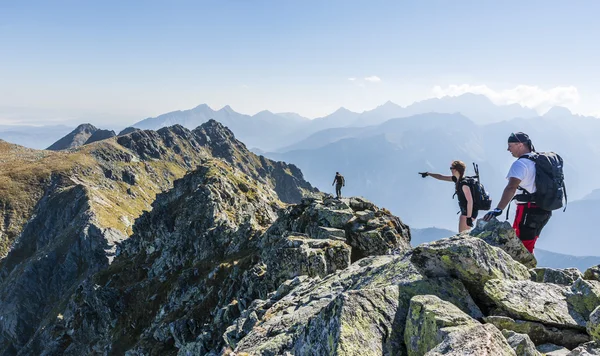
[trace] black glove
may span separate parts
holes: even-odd
[[[428,172],[418,172],[422,177],[423,178],[427,177],[429,174]]]
[[[469,227],[473,227],[473,219],[472,217],[468,217],[467,219],[466,217],[466,222]]]
[[[496,217],[502,214],[503,210],[497,208],[493,210],[488,212],[483,218],[484,221],[488,221],[495,217]]]

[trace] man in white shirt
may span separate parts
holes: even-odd
[[[550,211],[544,210],[535,205],[534,194],[536,190],[535,180],[536,172],[535,162],[528,158],[535,150],[528,135],[520,132],[510,134],[508,141],[508,146],[507,150],[517,159],[511,166],[506,178],[509,182],[505,188],[500,201],[495,209],[489,212],[484,216],[483,221],[490,221],[493,217],[499,216],[502,212],[510,203],[514,197],[517,201],[517,209],[513,226],[517,235],[529,252],[533,253],[534,247],[541,231],[548,221],[552,214]],[[521,189],[524,193],[515,195],[517,189]]]

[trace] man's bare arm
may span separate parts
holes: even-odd
[[[497,205],[497,209],[504,210],[508,205],[514,196],[516,191],[519,186],[521,182],[521,180],[517,178],[511,177],[508,183],[503,192],[501,199]]]

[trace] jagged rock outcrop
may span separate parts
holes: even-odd
[[[7,355],[298,355],[538,355],[541,349],[552,353],[593,354],[597,348],[600,281],[584,279],[577,270],[534,269],[536,261],[522,246],[506,223],[491,222],[474,231],[411,248],[410,228],[391,213],[362,198],[335,199],[312,188],[294,166],[251,154],[225,127],[212,120],[192,132],[178,125],[156,131],[136,131],[90,144],[68,152],[8,150],[15,157],[1,167],[14,167],[19,158],[43,173],[25,175],[20,181],[0,179],[0,193],[38,181],[21,196],[29,204],[15,211],[15,195],[0,195],[4,214],[24,211],[23,225],[11,228],[18,238],[9,242],[10,252],[0,263],[0,354]],[[66,159],[68,163],[56,171],[48,166]]]
[[[144,211],[150,209],[157,193],[172,188],[173,181],[199,166],[213,166],[212,174],[221,169],[230,172],[227,179],[238,191],[230,190],[230,194],[249,196],[258,201],[270,201],[258,192],[257,184],[277,203],[268,213],[262,212],[257,215],[264,225],[276,217],[275,211],[284,206],[273,189],[278,178],[264,171],[263,183],[256,183],[237,170],[231,171],[222,168],[228,164],[221,160],[214,161],[206,147],[198,145],[191,131],[175,127],[162,129],[160,133],[148,132],[138,137],[125,136],[132,147],[154,147],[159,154],[152,157],[141,155],[111,139],[86,145],[70,153],[28,150],[23,152],[32,157],[31,163],[21,161],[21,173],[31,166],[36,185],[28,184],[33,180],[27,175],[14,176],[7,184],[28,189],[20,192],[24,199],[16,195],[8,195],[2,206],[18,201],[24,226],[14,226],[12,234],[1,241],[13,246],[8,256],[0,261],[0,304],[4,305],[0,312],[0,353],[11,354],[23,348],[39,327],[60,314],[56,306],[64,306],[80,282],[92,274],[107,268],[115,256],[117,244],[132,234],[134,222]],[[300,177],[292,177],[293,183],[285,189],[302,189],[297,195],[314,189]],[[9,216],[14,216],[14,210],[3,210],[5,222]],[[236,228],[255,221],[236,221]],[[228,130],[217,123],[212,124],[224,132]],[[294,174],[288,171],[276,173],[288,175]],[[19,236],[13,243],[9,236]],[[255,157],[251,152],[238,152]],[[225,199],[228,194],[217,192]],[[23,208],[23,201],[31,204]],[[11,152],[22,152],[10,147]],[[288,167],[283,163],[279,163],[279,167]],[[287,197],[296,193],[286,192]],[[258,168],[248,167],[255,172]],[[236,210],[227,213],[237,214]]]
[[[84,145],[110,138],[117,136],[113,130],[110,130],[98,129],[94,132],[93,132],[91,136],[85,141]]]
[[[323,277],[347,266],[350,255],[349,246],[340,250],[345,257],[339,262],[329,250],[345,242],[305,236],[277,236],[283,243],[274,242],[273,229],[294,225],[297,215],[282,213],[277,223],[273,224],[279,206],[275,195],[262,188],[260,183],[253,183],[240,172],[237,180],[232,180],[235,169],[219,164],[207,168],[202,167],[176,183],[172,190],[157,199],[151,212],[141,217],[136,224],[133,237],[123,242],[114,263],[104,272],[97,273],[96,278],[78,289],[59,323],[51,330],[73,330],[68,337],[70,344],[65,350],[59,349],[66,335],[45,333],[29,345],[31,351],[50,345],[67,354],[89,353],[93,350],[107,350],[118,353],[131,348],[142,352],[165,352],[174,347],[205,352],[220,347],[225,329],[240,316],[240,311],[256,304],[256,309],[246,313],[236,329],[228,331],[228,340],[234,340],[265,314],[259,309],[284,297],[287,287],[272,288],[293,277]],[[275,252],[288,248],[292,250],[287,256],[311,256],[331,262],[328,268],[320,268],[318,264],[285,264],[281,254],[268,253],[261,257],[258,246],[268,246]],[[435,280],[430,285],[441,294],[457,293],[452,298],[470,299],[461,284],[445,280]],[[311,200],[313,212],[318,216],[328,215],[324,200]],[[303,239],[310,243],[326,243],[303,250],[287,244],[291,241]],[[150,317],[133,314],[124,319],[120,316],[127,310],[139,310]],[[281,276],[281,265],[290,270],[295,266],[302,267]],[[80,330],[74,325],[97,325],[93,329]],[[137,335],[135,343],[123,345],[132,334]],[[252,190],[245,194],[239,186],[244,182]],[[374,274],[368,282],[378,284],[380,275]],[[265,303],[251,302],[259,298],[271,298]],[[259,238],[258,234],[268,226],[274,226]],[[478,310],[471,300],[466,310]],[[137,328],[130,330],[130,320],[136,320]],[[407,237],[400,235],[403,246],[408,245]],[[282,261],[280,266],[268,260],[278,258]],[[314,278],[298,283],[315,283]],[[155,294],[162,289],[164,294]]]
[[[133,132],[141,130],[138,128],[132,127],[128,127],[119,132],[117,136],[127,135],[128,134]]]
[[[498,247],[502,249],[514,259],[529,268],[536,268],[537,262],[534,255],[532,254],[524,247],[522,242],[520,241],[510,223],[506,221],[501,222],[496,219],[493,219],[486,223],[479,221],[477,227],[472,230],[469,235],[481,238],[490,245]]]
[[[79,147],[85,144],[89,139],[98,129],[94,126],[90,124],[81,124],[71,132],[64,137],[60,139],[46,149],[55,151],[71,149]]]

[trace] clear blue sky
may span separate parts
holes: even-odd
[[[577,112],[600,114],[600,45],[599,1],[251,1],[0,1],[0,124],[12,111],[33,113],[28,118],[78,119],[83,115],[115,123],[125,120],[132,122],[169,111],[190,108],[205,102],[216,109],[228,104],[236,111],[252,114],[264,109],[276,112],[293,111],[311,117],[326,115],[341,106],[357,111],[370,109],[389,100],[403,105],[432,96],[452,92],[450,85],[462,86],[464,91],[485,90],[499,102],[546,103],[565,105]]]

